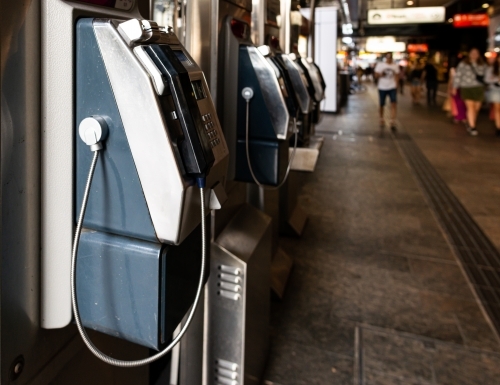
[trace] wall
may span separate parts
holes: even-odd
[[[337,63],[336,59],[337,45],[337,27],[338,9],[335,7],[317,7],[315,17],[315,61],[321,69],[326,85],[325,99],[321,104],[321,110],[327,112],[337,112]],[[310,9],[301,9],[301,13],[310,20]]]

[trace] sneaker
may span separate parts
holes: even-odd
[[[397,130],[397,128],[395,124],[393,123],[392,123],[390,128],[392,132],[396,132]]]
[[[469,134],[469,135],[473,136],[477,136],[478,134],[478,133],[477,129],[473,128],[468,128],[467,130]]]

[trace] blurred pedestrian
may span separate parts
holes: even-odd
[[[458,64],[459,60],[457,57],[452,57],[450,61],[449,70],[449,77],[447,93],[448,93],[448,97],[451,101],[451,114],[453,118],[454,123],[466,123],[466,109],[465,104],[460,95],[460,91],[459,88],[453,96],[453,84],[456,73],[456,68]]]
[[[363,68],[362,67],[358,65],[357,70],[356,68],[356,72],[357,80],[360,87],[362,84],[362,79],[364,72]]]
[[[375,66],[374,73],[375,78],[377,81],[377,85],[379,93],[380,105],[379,113],[380,115],[380,123],[381,127],[385,127],[384,112],[385,102],[387,97],[390,97],[391,107],[391,119],[390,126],[392,131],[396,131],[396,120],[397,92],[397,76],[399,73],[399,66],[393,62],[393,58],[392,53],[387,53],[385,56],[385,62],[380,62]]]
[[[494,119],[496,131],[496,136],[500,136],[500,56],[497,56],[494,61],[493,65],[487,68],[485,78],[485,82],[489,85],[488,100],[492,105],[494,115]]]
[[[434,60],[431,58],[426,64],[423,70],[422,80],[425,80],[426,87],[427,93],[427,105],[437,105],[436,98],[438,86],[438,73],[436,68],[434,64]]]
[[[413,69],[410,73],[411,92],[412,98],[414,104],[419,104],[420,102],[421,93],[422,89],[422,81],[423,67],[421,63],[416,63],[415,67]]]
[[[401,95],[404,95],[404,88],[406,77],[405,70],[403,66],[399,65],[399,72],[398,81],[399,91]]]
[[[456,74],[454,78],[452,94],[455,95],[460,88],[460,94],[465,103],[467,112],[467,130],[471,136],[477,136],[478,132],[476,126],[477,117],[482,103],[484,99],[484,77],[486,70],[486,65],[478,49],[474,48],[470,50],[468,57],[463,60],[457,67]]]

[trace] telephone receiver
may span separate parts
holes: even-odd
[[[178,146],[185,173],[192,176],[206,176],[214,162],[214,157],[209,139],[205,132],[201,114],[196,102],[207,97],[200,81],[191,82],[187,71],[181,62],[190,61],[181,50],[174,51],[167,45],[152,44],[144,47],[145,51],[161,72],[166,89],[160,99],[169,121],[167,125],[170,131],[172,141]]]

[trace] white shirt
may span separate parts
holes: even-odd
[[[381,75],[378,79],[377,85],[379,90],[391,90],[397,88],[397,77],[395,76],[399,74],[399,66],[394,63],[390,64],[383,62],[379,62],[376,66],[374,72]]]
[[[484,79],[487,84],[489,84],[489,87],[492,88],[498,89],[499,88],[498,84],[500,83],[500,76],[493,73],[493,69],[492,67],[488,67],[486,70],[485,78]]]

